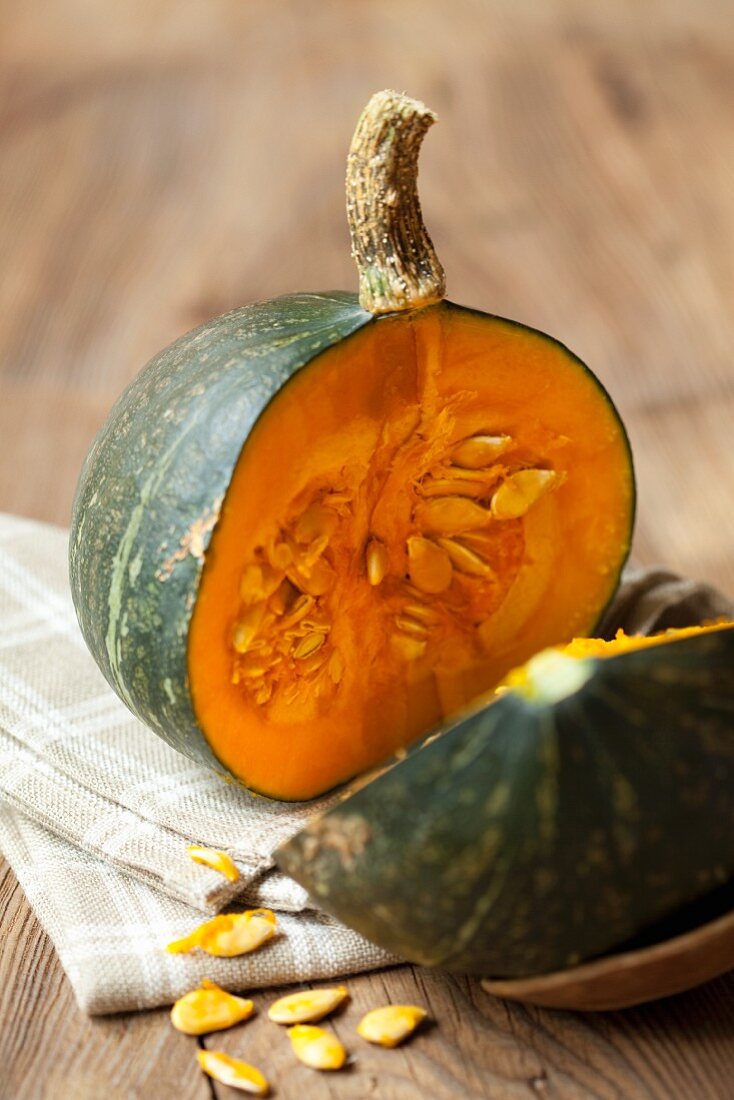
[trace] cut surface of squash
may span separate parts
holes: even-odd
[[[374,321],[306,365],[270,402],[245,442],[210,542],[189,633],[188,670],[196,717],[215,754],[232,773],[257,791],[281,799],[309,799],[366,769],[449,717],[540,649],[591,631],[614,590],[628,547],[635,499],[628,443],[615,409],[595,377],[563,346],[542,334],[510,322],[445,303]]]

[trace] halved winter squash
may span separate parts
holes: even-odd
[[[409,960],[454,971],[509,978],[561,970],[610,951],[642,934],[649,943],[651,930],[686,907],[727,890],[730,905],[734,869],[734,623],[707,628],[672,631],[652,639],[585,640],[536,654],[525,667],[511,674],[504,692],[468,713],[313,822],[275,854],[281,868],[307,888],[317,904],[381,946]]]
[[[361,272],[361,299],[343,293],[295,295],[232,312],[183,337],[153,360],[118,403],[92,449],[79,484],[71,549],[72,586],[84,635],[107,677],[129,706],[175,747],[218,765],[257,791],[282,799],[309,799],[377,762],[452,714],[539,648],[591,630],[615,589],[630,541],[635,487],[627,438],[612,402],[593,374],[559,342],[524,326],[443,301],[443,274],[422,223],[416,190],[418,147],[434,116],[421,104],[389,92],[372,99],[358,126],[349,160],[349,210],[354,250]]]

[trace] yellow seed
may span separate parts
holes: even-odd
[[[488,577],[493,575],[493,571],[487,562],[473,550],[450,538],[438,538],[438,543],[447,553],[454,567],[461,572],[473,576]]]
[[[400,633],[396,634],[391,637],[391,645],[397,656],[404,660],[411,661],[416,660],[423,656],[426,650],[427,642],[412,636]]]
[[[209,1076],[221,1083],[259,1097],[267,1097],[269,1090],[269,1083],[262,1073],[254,1067],[240,1060],[234,1058],[222,1052],[199,1050],[197,1054],[197,1059],[202,1070]]]
[[[285,542],[277,542],[272,541],[266,550],[269,562],[274,569],[281,570],[286,570],[290,565],[293,559],[293,555],[290,546]]]
[[[343,1066],[346,1060],[346,1050],[336,1036],[321,1028],[303,1024],[299,1024],[289,1028],[288,1032],[294,1052],[300,1061],[312,1068],[320,1070],[338,1070]]]
[[[254,700],[256,704],[262,706],[270,700],[273,692],[273,685],[268,683],[263,683],[256,688],[254,695]]]
[[[431,540],[418,536],[412,536],[407,541],[407,549],[410,579],[414,586],[423,592],[431,594],[438,594],[448,589],[452,579],[452,568],[448,553]]]
[[[265,600],[275,591],[282,580],[282,571],[273,569],[268,563],[248,565],[243,572],[240,584],[240,593],[242,600],[249,604],[253,600]]]
[[[342,1003],[349,994],[345,986],[304,991],[280,998],[269,1007],[268,1016],[271,1021],[280,1024],[292,1024],[312,1022],[323,1019]]]
[[[404,614],[428,624],[437,624],[440,620],[440,615],[433,609],[422,603],[410,603],[403,606],[403,610]]]
[[[299,671],[306,676],[310,676],[324,668],[328,660],[328,653],[320,649],[309,657],[300,660]]]
[[[471,469],[479,469],[487,467],[501,454],[508,448],[512,441],[510,436],[503,434],[499,435],[477,435],[469,438],[458,444],[452,452],[452,461],[459,466]]]
[[[416,521],[426,532],[447,536],[486,526],[491,518],[490,513],[472,500],[458,496],[448,496],[427,499],[419,502],[415,510]]]
[[[312,543],[315,539],[325,536],[327,542],[334,532],[338,524],[338,518],[335,512],[331,509],[318,504],[313,504],[304,511],[297,521],[294,530],[294,536],[297,542],[304,544]]]
[[[313,596],[302,594],[296,600],[288,614],[283,617],[280,624],[285,630],[293,626],[301,621],[315,605],[315,600]]]
[[[368,1012],[363,1018],[356,1029],[360,1036],[370,1042],[387,1047],[395,1047],[411,1035],[428,1014],[423,1008],[411,1005],[389,1005]]]
[[[337,650],[334,649],[329,660],[328,671],[331,678],[334,684],[339,684],[342,679],[344,671],[344,661],[341,655]]]
[[[249,1018],[253,1011],[254,1006],[252,1001],[232,995],[205,978],[201,984],[201,988],[188,993],[175,1002],[171,1010],[171,1020],[174,1028],[188,1035],[199,1035],[228,1028]]]
[[[294,658],[298,660],[302,660],[317,652],[325,642],[325,635],[320,633],[310,633],[303,637],[294,650],[293,653]]]
[[[408,634],[412,634],[421,638],[425,638],[428,634],[427,626],[423,623],[406,616],[396,616],[395,623],[398,629]]]
[[[252,952],[274,936],[276,928],[276,916],[268,909],[257,909],[234,914],[221,914],[195,928],[189,935],[167,944],[168,953],[187,953],[198,948],[211,955],[219,957],[232,957]]]
[[[225,852],[196,845],[189,845],[186,852],[194,862],[208,866],[220,872],[231,882],[237,881],[239,877],[239,871],[233,861]]]
[[[253,642],[261,625],[265,611],[265,602],[259,602],[248,609],[236,623],[233,630],[233,646],[238,653],[245,653]]]
[[[284,579],[270,598],[268,604],[269,609],[278,616],[284,615],[293,605],[299,594],[297,589],[286,579]]]
[[[553,470],[541,469],[527,469],[518,471],[506,479],[493,495],[491,502],[491,513],[497,519],[510,519],[522,517],[553,484],[557,477]]]
[[[300,556],[297,560],[298,568],[308,573],[310,573],[317,561],[328,547],[329,539],[327,535],[317,537]]]
[[[287,570],[288,579],[301,590],[315,597],[325,594],[333,584],[335,577],[334,570],[326,559],[322,557],[317,560],[310,568],[306,569],[295,563]]]
[[[455,495],[469,497],[475,499],[481,499],[487,491],[486,482],[475,480],[463,480],[459,478],[431,478],[423,481],[418,489],[423,497],[443,497]]]
[[[386,575],[388,567],[388,556],[387,549],[383,543],[377,539],[373,538],[369,540],[366,549],[366,564],[368,581],[371,586],[375,586],[379,585]]]

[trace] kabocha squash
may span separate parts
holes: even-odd
[[[581,642],[564,651],[544,650],[509,679],[515,686],[466,716],[308,826],[275,854],[280,867],[307,888],[318,904],[384,948],[421,964],[505,979],[560,970],[609,951],[734,878],[734,623],[716,629],[672,632],[646,645],[625,639],[610,643]]]
[[[628,442],[614,406],[595,376],[559,342],[525,326],[444,302],[444,276],[421,220],[416,187],[418,148],[434,116],[421,104],[390,92],[374,96],[359,122],[348,161],[348,213],[362,292],[292,295],[236,310],[187,334],[154,358],[115,406],[86,460],[76,497],[70,553],[72,590],[84,637],[108,680],[131,709],[176,748],[233,775],[254,790],[282,799],[308,799],[359,773],[445,719],[539,648],[591,630],[612,595],[629,548],[635,488]]]

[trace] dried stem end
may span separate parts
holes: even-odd
[[[359,120],[352,142],[347,163],[347,212],[354,256],[360,275],[360,305],[375,315],[418,308],[440,301],[445,293],[444,273],[423,222],[417,190],[418,158],[423,137],[437,117],[422,103],[392,91],[381,91],[372,97]]]

